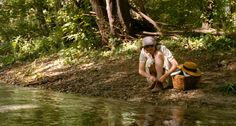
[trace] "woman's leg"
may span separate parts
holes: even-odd
[[[163,70],[164,60],[163,56],[161,52],[157,52],[154,56],[154,60],[155,64],[151,65],[148,69],[149,69],[149,73],[152,75],[157,77],[157,79],[158,79],[162,76],[164,71]],[[149,86],[147,89],[153,89],[153,92],[159,91],[163,87],[161,83],[156,81],[157,82],[152,82],[151,80],[147,79],[150,85]]]
[[[156,76],[155,64],[154,66],[154,64],[152,65],[148,68],[148,71],[151,75]],[[144,89],[153,89],[155,86],[155,82],[154,82],[148,78],[147,79],[147,80],[149,84],[150,85],[146,88]]]
[[[162,53],[158,51],[155,56],[155,60],[154,58],[155,62],[155,68],[157,75],[157,79],[161,79],[160,78],[163,74],[164,73],[163,68],[164,62],[164,58]]]
[[[157,79],[161,79],[160,78],[163,74],[163,66],[164,62],[162,53],[161,52],[157,52],[154,57],[155,63],[155,67],[156,75]],[[157,92],[162,89],[163,89],[163,86],[161,82],[157,81],[155,83],[155,87],[150,91],[155,92]]]

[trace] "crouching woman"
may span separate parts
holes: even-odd
[[[163,89],[163,85],[172,72],[174,72],[177,68],[178,64],[176,60],[173,56],[169,49],[167,49],[164,45],[158,44],[157,44],[155,39],[151,36],[147,36],[142,39],[142,47],[139,59],[139,74],[147,78],[148,84],[150,85],[146,88],[149,89],[153,92],[156,92],[162,89]]]

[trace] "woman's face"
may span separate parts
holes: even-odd
[[[154,54],[155,50],[155,46],[153,45],[147,45],[149,46],[144,46],[144,49],[147,53]]]

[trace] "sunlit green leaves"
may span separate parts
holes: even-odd
[[[95,24],[93,18],[85,14],[91,9],[89,1],[84,1],[79,4],[80,7],[74,3],[77,1],[71,0],[64,1],[56,0],[45,0],[41,1],[23,0],[11,0],[7,1],[4,1],[4,4],[0,5],[0,17],[5,17],[0,19],[1,22],[0,27],[0,34],[1,42],[4,42],[4,46],[1,46],[0,52],[3,54],[12,55],[15,60],[26,60],[35,58],[52,52],[56,52],[63,48],[88,49],[98,47],[99,43],[94,32],[97,30],[94,27]]]
[[[196,37],[189,37],[177,36],[179,37],[178,40],[168,40],[164,42],[169,46],[174,49],[184,49],[193,51],[194,50],[198,51],[202,50],[215,51],[232,51],[233,48],[236,48],[236,41],[235,39],[231,39],[224,36],[205,35],[204,35]]]
[[[103,46],[99,40],[99,36],[95,20],[95,18],[88,13],[91,9],[89,0],[82,1],[68,0],[64,1],[56,0],[45,0],[41,1],[23,0],[7,0],[0,6],[0,34],[1,42],[4,43],[0,48],[0,55],[14,56],[15,60],[19,59],[24,60],[32,59],[41,56],[62,50],[64,57],[70,57],[74,58],[74,54],[78,51],[96,49]],[[201,26],[201,21],[200,17],[203,13],[204,9],[202,7],[206,4],[207,0],[202,0],[198,1],[194,0],[180,0],[176,1],[166,0],[151,0],[144,4],[147,10],[147,15],[149,15],[157,21],[168,23],[177,27],[174,28],[193,28]],[[174,46],[179,48],[194,50],[195,51],[204,49],[205,50],[214,51],[218,49],[229,50],[235,47],[235,40],[224,37],[214,37],[205,35],[203,36],[188,37],[178,36],[179,40],[166,40]],[[225,8],[228,4],[227,1],[215,0],[217,6],[213,13],[214,17],[212,20],[214,25],[211,25],[214,27],[227,29],[231,32],[235,31],[235,26],[231,27],[236,20],[225,14]],[[122,54],[132,55],[133,51],[137,50],[138,46],[131,42],[129,44],[124,42],[124,41],[113,36],[109,40],[109,45],[113,49],[104,53],[105,55]],[[41,9],[41,14],[39,17],[38,10]],[[46,21],[44,23],[40,22],[42,18]],[[43,25],[46,30],[41,30]],[[7,62],[14,61],[12,60],[4,60]],[[224,22],[225,17],[228,23]],[[222,27],[218,27],[221,23]],[[43,34],[47,32],[49,34]],[[68,51],[69,54],[65,53]]]
[[[222,37],[219,37],[217,40],[209,42],[210,43],[206,43],[207,48],[213,51],[220,50],[231,51],[231,49],[236,48],[236,40]]]
[[[62,49],[59,53],[59,55],[63,58],[65,63],[68,64],[76,64],[78,62],[78,58],[77,58],[80,53],[79,50],[73,47],[65,49]]]
[[[230,30],[232,27],[232,13],[235,13],[235,10],[233,9],[235,5],[229,0],[212,0],[213,2],[212,6],[212,10],[208,10],[210,0],[179,0],[175,1],[171,0],[149,0],[144,4],[147,11],[150,16],[154,19],[159,22],[164,22],[172,25],[176,25],[179,28],[194,28],[201,27],[203,21],[207,21],[211,23],[214,28],[222,28],[226,30]]]

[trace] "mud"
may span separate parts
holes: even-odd
[[[236,105],[236,97],[235,93],[228,93],[225,91],[219,90],[227,84],[235,84],[236,80],[236,70],[224,69],[228,67],[224,65],[214,67],[210,67],[206,69],[201,68],[204,74],[202,77],[200,82],[195,89],[183,91],[170,88],[154,93],[143,89],[148,86],[146,80],[146,79],[138,74],[138,55],[136,55],[128,59],[127,58],[105,59],[97,61],[93,61],[77,65],[67,65],[63,64],[58,57],[56,57],[31,63],[17,63],[13,66],[1,70],[0,77],[1,83],[29,87],[34,87],[62,92],[73,93],[79,94],[83,96],[101,97],[136,102],[149,103],[157,105],[173,105],[194,106],[198,107],[206,105],[219,106],[223,106],[227,105],[234,106]],[[230,64],[235,64],[235,61],[230,61]]]

